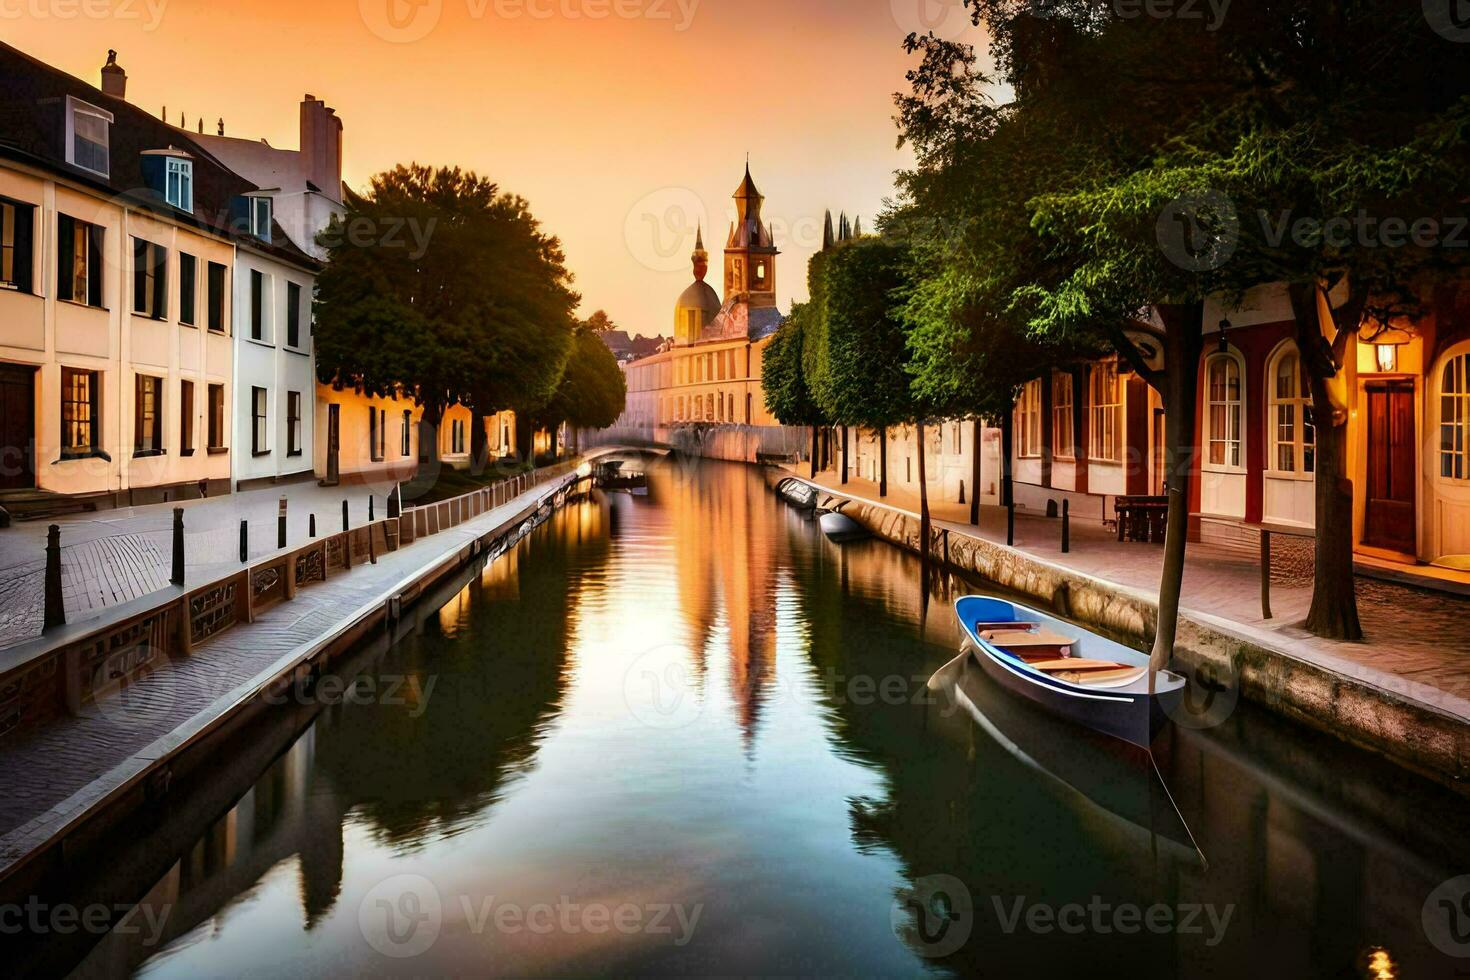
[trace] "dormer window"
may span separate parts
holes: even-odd
[[[180,210],[193,213],[193,195],[192,191],[193,175],[193,161],[185,158],[169,157],[166,162],[165,196],[167,203]]]
[[[251,235],[265,242],[271,241],[272,212],[272,200],[268,197],[255,197],[250,199],[250,213]]]
[[[66,128],[67,162],[82,169],[104,176],[110,176],[109,131],[114,118],[112,114],[76,99],[68,97]]]

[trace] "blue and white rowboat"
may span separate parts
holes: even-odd
[[[969,595],[955,601],[956,613],[965,635],[967,649],[994,682],[1071,721],[1148,749],[1172,715],[1184,693],[1186,678],[1167,670],[1158,671],[1150,694],[1149,656],[1028,607],[996,598]]]

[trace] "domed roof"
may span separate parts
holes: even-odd
[[[681,312],[690,309],[701,310],[704,315],[701,321],[706,324],[720,311],[721,303],[718,294],[709,284],[701,279],[694,282],[681,294],[677,302],[677,310]]]

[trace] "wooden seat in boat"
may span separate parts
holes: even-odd
[[[976,634],[991,630],[1022,631],[1032,631],[1041,629],[1043,624],[1036,622],[1007,621],[1009,622],[978,622],[974,624]]]
[[[1147,672],[1147,667],[1131,667],[1119,664],[1116,668],[1085,671],[1062,670],[1047,673],[1049,676],[1075,684],[1086,686],[1107,684],[1116,687],[1144,676]]]
[[[1034,630],[1019,630],[996,628],[980,632],[981,638],[1029,663],[1036,660],[1050,660],[1069,657],[1078,640],[1040,626]]]

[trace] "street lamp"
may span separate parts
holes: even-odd
[[[1228,353],[1229,346],[1227,336],[1228,331],[1231,329],[1232,325],[1228,318],[1220,320],[1219,327],[1218,347],[1219,353],[1224,354]]]

